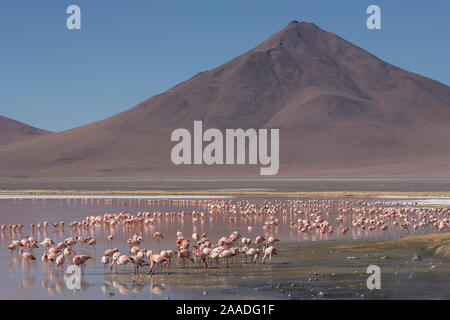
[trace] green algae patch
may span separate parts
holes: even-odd
[[[446,232],[444,233],[439,233],[423,235],[413,235],[392,240],[380,241],[372,242],[374,241],[367,241],[351,243],[347,243],[337,246],[342,249],[352,250],[364,250],[369,251],[378,250],[401,249],[414,249],[418,251],[421,251],[425,254],[432,254],[438,257],[448,259],[450,258],[450,232]]]

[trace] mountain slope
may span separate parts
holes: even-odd
[[[19,141],[27,139],[34,137],[45,135],[51,133],[51,132],[36,128],[9,118],[0,115],[0,145],[2,145]]]
[[[177,128],[192,129],[194,120],[203,120],[203,128],[280,128],[280,176],[327,175],[380,175],[385,174],[418,175],[449,174],[450,137],[450,87],[438,82],[390,65],[351,43],[310,23],[292,22],[285,28],[251,50],[217,68],[201,73],[161,94],[155,96],[126,111],[101,121],[67,131],[0,147],[0,174],[5,175],[48,176],[94,175],[99,176],[175,176],[195,174],[206,175],[259,175],[259,166],[173,166],[170,159],[170,153],[174,143],[170,142],[170,133]]]

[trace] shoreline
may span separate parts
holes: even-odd
[[[84,177],[74,178],[10,178],[0,177],[0,192],[5,193],[34,193],[38,192],[53,193],[69,193],[78,194],[82,193],[130,194],[185,194],[196,195],[200,194],[235,195],[332,195],[345,196],[349,195],[360,196],[450,196],[450,179],[446,178],[438,179],[380,179],[356,179],[352,178],[340,179],[246,179],[224,179],[220,177],[210,178],[181,178],[177,179],[139,178],[97,178],[93,177],[89,178]]]
[[[86,196],[118,196],[122,195],[127,196],[326,196],[349,197],[377,197],[394,200],[396,199],[414,197],[432,198],[439,197],[450,197],[450,192],[389,192],[367,191],[313,191],[307,192],[301,191],[297,192],[293,191],[288,192],[282,191],[204,191],[176,191],[164,190],[160,191],[148,190],[75,190],[53,189],[19,189],[17,190],[0,190],[0,196],[5,195],[35,195]]]

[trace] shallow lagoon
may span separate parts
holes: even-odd
[[[142,198],[97,198],[31,199],[0,199],[0,224],[25,224],[22,234],[4,232],[1,236],[0,261],[0,298],[7,299],[131,299],[213,299],[217,298],[236,299],[317,299],[440,298],[449,298],[448,289],[450,282],[448,261],[436,257],[421,247],[398,248],[389,246],[377,248],[373,243],[415,234],[434,233],[435,229],[431,227],[408,232],[399,228],[391,228],[386,232],[380,230],[370,231],[351,228],[351,217],[336,225],[340,197],[315,197],[326,202],[327,208],[320,208],[329,214],[323,217],[336,226],[335,232],[322,234],[317,230],[305,234],[291,227],[289,223],[296,220],[295,214],[280,214],[280,225],[269,229],[262,229],[265,220],[263,216],[246,217],[238,214],[218,212],[209,213],[206,205],[208,198],[182,196],[169,200],[156,197]],[[174,260],[171,268],[157,271],[152,277],[143,272],[137,276],[131,274],[132,267],[120,268],[118,274],[105,271],[100,259],[104,250],[112,246],[119,248],[121,252],[127,252],[126,239],[136,232],[141,232],[144,238],[143,247],[159,250],[176,248],[175,240],[178,229],[188,238],[195,232],[208,232],[208,238],[214,242],[236,230],[246,237],[254,238],[260,234],[267,238],[272,234],[282,241],[276,246],[280,249],[272,264],[252,264],[239,257],[230,260],[230,268],[218,268],[214,263],[209,269],[201,269],[196,265],[188,263],[185,268],[176,265]],[[46,232],[35,232],[33,236],[40,242],[45,237],[51,237],[56,243],[70,236],[90,236],[98,239],[95,250],[86,245],[76,244],[77,253],[89,253],[95,258],[89,260],[82,281],[74,285],[73,279],[65,272],[67,264],[61,269],[42,265],[40,260],[41,248],[35,250],[36,260],[30,264],[6,248],[12,239],[19,239],[31,234],[29,224],[44,220],[51,222],[66,221],[65,229],[49,227]],[[186,212],[185,216],[178,215],[160,216],[153,225],[127,230],[120,225],[115,228],[100,226],[80,231],[73,231],[68,225],[71,220],[82,220],[85,216],[124,212],[133,214],[148,212]],[[382,290],[369,291],[365,284],[368,275],[365,270],[369,264],[378,264],[382,269]],[[253,197],[244,199],[213,197],[221,201],[230,201],[234,204],[244,200],[261,204],[265,199],[274,202],[277,198]],[[279,210],[287,210],[296,199],[307,200],[312,198],[289,197],[278,199],[285,207],[281,206]],[[156,230],[165,236],[160,241],[151,237]],[[344,235],[337,230],[346,226],[350,227],[348,233]],[[106,237],[112,233],[115,238],[110,245]],[[400,205],[401,199],[394,199],[389,205]],[[194,211],[207,213],[203,216],[188,214]],[[421,255],[420,261],[410,259],[415,254]],[[376,205],[376,199],[360,199]],[[247,226],[253,226],[255,230],[249,230]]]

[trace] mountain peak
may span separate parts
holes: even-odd
[[[324,30],[317,26],[315,23],[309,22],[304,21],[300,22],[296,20],[294,20],[290,22],[283,30],[295,28],[299,30],[311,30],[324,31]]]
[[[0,176],[24,175],[37,176],[55,175],[66,176],[96,175],[101,176],[184,176],[192,174],[215,177],[251,175],[260,171],[246,166],[229,167],[217,166],[175,166],[170,162],[172,145],[170,141],[172,131],[178,128],[191,129],[194,121],[202,119],[204,128],[232,129],[243,128],[280,128],[280,175],[291,177],[317,173],[324,174],[369,175],[390,173],[410,175],[413,171],[425,174],[450,174],[450,142],[446,137],[450,136],[450,87],[432,80],[390,65],[357,46],[334,34],[323,30],[313,23],[294,21],[254,48],[218,67],[195,76],[165,92],[150,98],[135,107],[102,121],[63,132],[47,135],[0,147]],[[0,130],[6,126],[0,122]],[[134,156],[139,149],[139,157]]]
[[[296,48],[305,40],[317,42],[326,40],[327,38],[322,36],[329,34],[314,23],[306,22],[300,22],[296,20],[292,20],[288,25],[278,32],[274,34],[268,39],[256,47],[258,51],[259,50],[265,51],[271,49],[283,47],[292,48]]]

